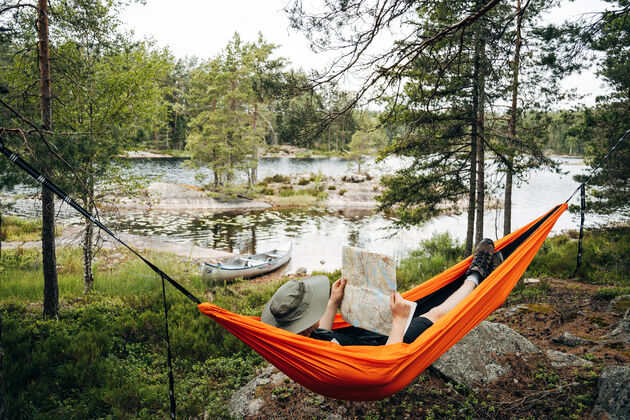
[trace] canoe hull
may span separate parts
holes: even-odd
[[[274,250],[258,254],[241,256],[224,262],[220,264],[214,264],[206,263],[202,264],[201,271],[202,279],[207,282],[216,282],[236,279],[237,278],[250,278],[262,275],[276,270],[288,263],[291,258],[291,249],[287,250]]]

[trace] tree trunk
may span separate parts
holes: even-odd
[[[464,255],[470,255],[473,250],[474,228],[475,216],[476,176],[476,166],[477,144],[476,123],[474,123],[473,128],[475,132],[473,136],[471,133],[470,170],[470,175],[468,200],[467,223],[467,231]]]
[[[479,46],[478,35],[475,40],[475,49],[473,67],[472,94],[472,108],[470,114],[471,132],[470,171],[468,203],[467,234],[465,248],[465,256],[473,253],[476,205],[477,168],[478,127],[479,97],[479,85],[478,83],[480,68]]]
[[[174,111],[174,121],[173,126],[172,137],[175,145],[176,137],[176,129],[178,117],[178,112],[176,111]]]
[[[254,133],[253,152],[253,162],[251,167],[250,188],[257,182],[257,169],[259,153],[259,144],[258,137],[256,132],[258,116],[258,104],[256,103],[254,107],[253,126]]]
[[[0,369],[0,420],[4,420],[8,418],[8,416],[5,405],[5,399],[6,389],[4,381],[3,373],[3,369],[1,368]],[[0,314],[0,367],[3,367],[4,366],[3,362],[3,358],[2,333],[3,329],[2,328],[2,318]]]
[[[2,215],[1,206],[0,208],[0,259],[1,261],[2,253]]]
[[[93,284],[94,280],[93,275],[93,238],[94,228],[92,222],[85,218],[85,228],[83,241],[82,245],[83,251],[84,286],[84,293],[89,293],[93,288]],[[90,176],[87,182],[88,189],[85,202],[87,211],[91,214],[94,209],[94,191],[93,178]]]
[[[42,187],[42,251],[43,263],[44,285],[44,317],[56,317],[58,314],[58,281],[56,267],[55,236],[55,230],[54,217],[55,213],[54,204],[54,196],[52,192]]]
[[[479,98],[478,121],[478,130],[479,134],[477,140],[477,177],[476,222],[475,243],[479,243],[483,239],[484,233],[485,185],[485,152],[484,148],[485,130],[485,109],[485,41],[481,35],[480,39],[479,58],[480,62],[478,80],[479,88],[478,92]]]
[[[328,134],[327,138],[328,146],[328,151],[332,150],[331,149],[331,124],[328,124]]]
[[[86,223],[83,241],[83,248],[84,282],[84,293],[88,293],[92,291],[94,279],[93,278],[93,269],[92,265],[93,261],[93,226],[91,222],[86,218]]]
[[[44,317],[56,317],[58,313],[58,281],[56,267],[56,262],[54,214],[54,197],[53,193],[42,187],[42,248],[44,283]],[[49,57],[48,18],[47,10],[48,6],[48,0],[39,0],[37,24],[38,32],[38,60],[40,71],[40,80],[41,94],[40,98],[42,122],[42,128],[47,131],[52,130],[51,89],[50,62]]]
[[[509,125],[510,127],[510,138],[516,139],[517,107],[519,81],[520,61],[521,33],[522,20],[521,5],[520,0],[517,0],[517,7],[516,11],[517,21],[514,59],[513,64],[513,73],[512,96],[511,113]],[[511,232],[511,214],[512,200],[513,178],[513,156],[510,151],[507,160],[505,193],[504,202],[504,227],[503,232],[504,236]]]

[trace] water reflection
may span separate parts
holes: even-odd
[[[341,259],[340,250],[342,245],[346,244],[368,248],[381,241],[379,249],[390,254],[399,254],[404,248],[400,246],[405,240],[401,238],[394,240],[384,238],[390,233],[387,229],[392,224],[391,220],[370,211],[342,211],[319,209],[278,209],[269,211],[228,212],[216,214],[170,214],[155,212],[148,213],[136,212],[118,215],[105,221],[115,230],[137,234],[163,237],[173,241],[190,242],[200,246],[242,253],[254,253],[293,243],[294,258],[292,263],[296,267],[303,266],[309,269],[334,269],[339,267]],[[413,235],[411,230],[404,236],[408,242]]]

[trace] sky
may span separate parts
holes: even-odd
[[[309,47],[309,43],[304,35],[290,28],[287,15],[283,10],[290,0],[240,0],[224,1],[202,0],[146,0],[146,4],[133,4],[127,7],[121,17],[125,27],[135,32],[135,37],[141,39],[146,37],[154,39],[159,47],[167,47],[176,57],[195,56],[205,59],[215,56],[225,47],[235,32],[239,33],[242,39],[247,42],[257,41],[259,31],[263,34],[266,41],[278,45],[275,55],[287,58],[294,68],[301,68],[307,71],[311,69],[322,69],[334,59],[333,53],[323,54],[316,54]],[[600,0],[582,0],[570,1],[564,0],[562,6],[551,11],[545,21],[557,23],[567,19],[574,20],[584,13],[603,10],[605,3]],[[577,89],[578,93],[587,95],[582,103],[592,106],[596,95],[604,93],[602,81],[598,80],[592,70],[569,77],[563,84],[564,89]],[[350,88],[358,82],[350,80],[346,82]]]

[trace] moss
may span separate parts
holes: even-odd
[[[591,315],[587,317],[587,321],[598,326],[602,327],[606,327],[610,325],[611,324],[602,318],[602,317],[594,315]]]
[[[546,314],[554,312],[554,307],[548,304],[527,304],[525,305],[526,309],[522,309],[526,312],[535,313]]]

